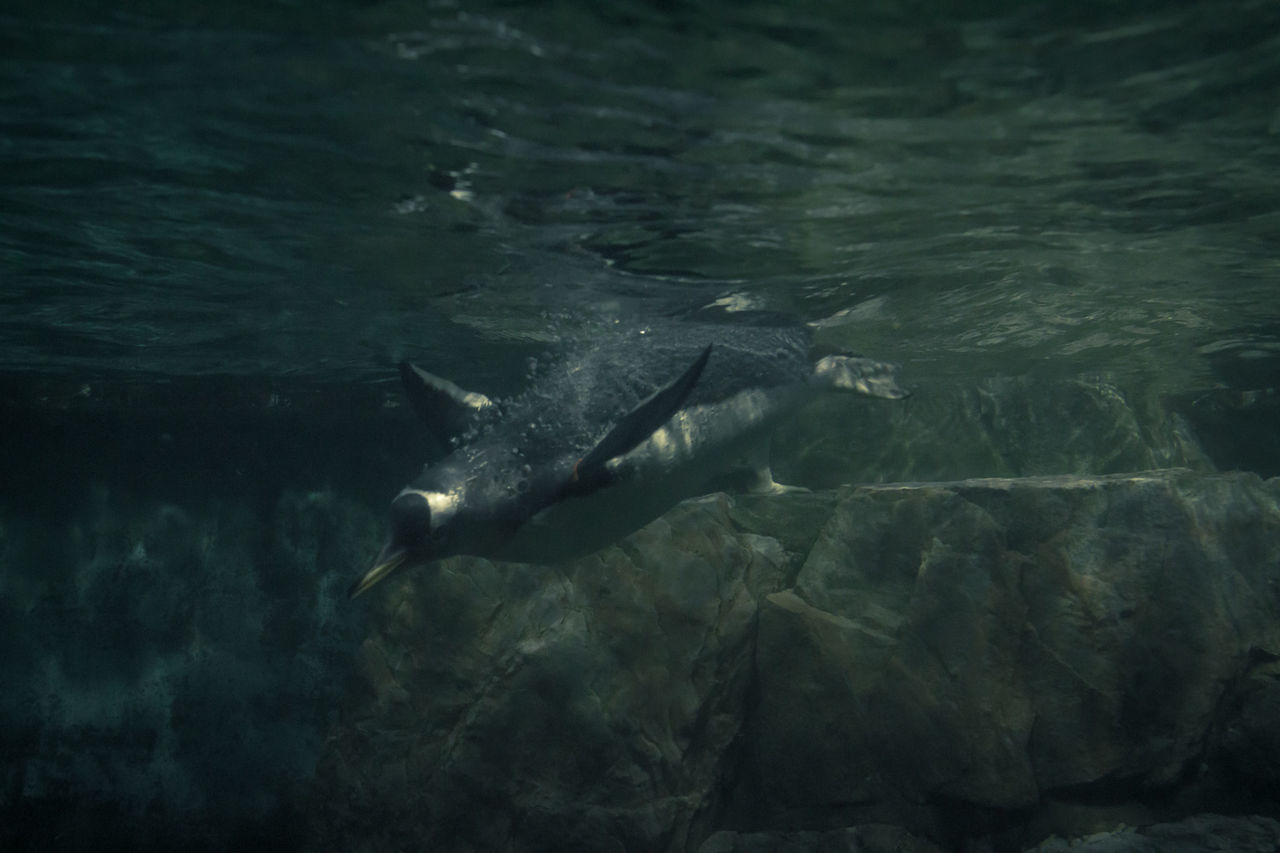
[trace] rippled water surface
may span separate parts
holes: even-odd
[[[476,382],[520,374],[524,360],[588,319],[768,311],[826,323],[833,340],[904,364],[918,383],[998,374],[1119,375],[1174,388],[1260,382],[1280,362],[1280,6],[1271,2],[998,6],[812,3],[612,3],[127,4],[17,3],[0,12],[0,301],[0,369],[77,376],[232,374],[370,380],[386,376],[385,359],[407,353],[441,372]]]

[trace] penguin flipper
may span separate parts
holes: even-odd
[[[466,391],[450,381],[434,375],[404,360],[398,366],[401,380],[411,406],[433,435],[444,447],[448,447],[455,437],[464,433],[471,426],[479,412],[493,405],[491,400],[483,394]]]
[[[647,398],[620,419],[610,431],[575,467],[574,482],[593,483],[604,473],[603,466],[609,461],[630,451],[643,442],[677,412],[697,382],[711,353],[712,346],[708,345],[694,362],[676,379]]]

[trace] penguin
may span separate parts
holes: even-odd
[[[774,483],[768,461],[769,437],[776,428],[822,394],[836,390],[896,401],[909,395],[896,381],[897,365],[841,353],[812,359],[806,329],[675,323],[614,330],[548,368],[520,395],[503,405],[404,361],[398,367],[408,402],[438,442],[452,450],[399,492],[390,506],[390,537],[371,567],[348,591],[352,599],[394,573],[450,556],[467,555],[529,563],[556,562],[590,554],[636,530],[685,499],[724,490],[779,492],[792,488]]]

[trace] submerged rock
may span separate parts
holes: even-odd
[[[698,848],[697,853],[942,853],[941,848],[923,839],[915,837],[898,827],[881,824],[867,824],[862,826],[826,831],[786,831],[743,833],[728,831],[716,832]]]
[[[401,597],[382,599],[381,625],[362,646],[366,692],[350,708],[322,770],[325,836],[346,849],[684,849],[723,785],[725,755],[739,730],[752,668],[752,640],[757,601],[793,571],[792,558],[778,541],[736,528],[729,498],[719,495],[683,505],[618,545],[558,571],[460,558],[412,576]]]
[[[762,606],[757,657],[758,703],[751,742],[758,760],[753,808],[785,817],[793,813],[848,819],[895,810],[923,829],[942,833],[938,812],[913,807],[932,798],[1003,810],[1032,808],[1048,791],[1127,788],[1135,792],[1168,788],[1194,769],[1228,686],[1249,670],[1251,649],[1278,647],[1280,527],[1276,486],[1251,477],[1156,473],[1136,476],[969,481],[956,484],[857,488],[845,494],[796,579],[795,589],[768,596]]]
[[[1177,822],[1156,824],[1140,828],[1127,827],[1106,832],[1095,833],[1068,841],[1058,838],[1047,840],[1028,853],[1151,853],[1200,853],[1207,850],[1222,850],[1237,853],[1271,853],[1280,848],[1280,821],[1258,816],[1230,817],[1213,814],[1193,816]]]
[[[1048,801],[1175,799],[1216,760],[1268,787],[1274,777],[1243,763],[1240,736],[1276,743],[1270,695],[1259,687],[1237,699],[1233,688],[1280,651],[1280,482],[1245,476],[1162,471],[1097,478],[1060,477],[847,488],[825,493],[731,498],[722,494],[688,503],[615,546],[563,567],[539,568],[457,558],[411,577],[376,603],[362,652],[361,683],[333,733],[315,785],[314,843],[350,850],[751,850],[772,833],[789,833],[786,849],[874,849],[845,845],[849,828],[886,823],[947,848],[976,837],[999,837],[1007,850],[1073,827],[1034,820]]]

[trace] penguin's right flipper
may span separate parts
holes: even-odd
[[[403,386],[413,409],[443,447],[449,447],[454,438],[465,433],[472,425],[480,412],[494,404],[487,396],[474,392],[468,392],[451,382],[404,361],[398,365]]]
[[[647,439],[677,412],[697,382],[711,353],[712,346],[708,345],[694,362],[679,377],[653,394],[620,419],[610,432],[575,466],[574,481],[584,484],[587,491],[602,476],[605,463],[630,451]]]

